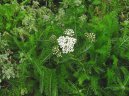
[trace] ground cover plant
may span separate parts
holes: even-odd
[[[129,0],[0,0],[0,96],[129,96],[129,19]]]

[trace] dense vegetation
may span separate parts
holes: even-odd
[[[129,0],[34,0],[0,0],[0,96],[129,96],[129,19]]]

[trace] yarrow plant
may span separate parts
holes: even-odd
[[[129,67],[128,69],[129,53],[128,49],[129,47],[129,16],[128,12],[129,0],[0,0],[0,96],[129,96]]]

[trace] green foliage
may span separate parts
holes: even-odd
[[[129,92],[129,70],[128,66],[129,58],[129,27],[128,12],[129,0],[56,0],[58,1],[52,0],[1,0],[0,3],[0,96],[128,96]],[[67,45],[60,46],[59,37],[63,37],[66,42],[61,41]],[[72,29],[73,33],[68,35],[68,29]],[[76,42],[72,41],[68,44],[69,43],[66,39],[66,37],[75,41]],[[63,52],[63,47],[67,52]],[[73,42],[76,44],[72,44],[71,42]],[[74,45],[72,49],[71,45]]]

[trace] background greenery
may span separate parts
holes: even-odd
[[[128,18],[129,14],[129,0],[34,0],[0,0],[0,96],[129,96],[129,22]],[[75,52],[67,54],[62,54],[62,57],[58,57],[54,55],[52,50],[54,46],[58,46],[57,39],[59,36],[63,35],[64,30],[69,28],[74,30],[77,41],[75,45]],[[86,38],[85,33],[94,33],[96,37],[94,42],[89,42],[87,36]]]

